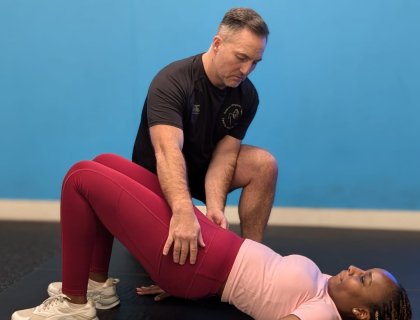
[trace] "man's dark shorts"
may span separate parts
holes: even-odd
[[[188,176],[188,179],[190,191],[192,197],[203,202],[204,203],[206,203],[205,184],[205,178],[206,172],[196,172],[192,173],[190,172]]]

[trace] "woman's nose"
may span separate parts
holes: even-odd
[[[359,268],[358,268],[352,265],[350,265],[348,269],[348,271],[349,275],[353,275],[354,274],[364,272]]]

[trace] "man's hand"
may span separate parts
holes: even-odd
[[[229,224],[227,219],[223,211],[221,210],[208,209],[206,214],[208,218],[216,224],[225,229],[227,229],[229,228]]]
[[[148,286],[143,286],[136,288],[136,293],[139,295],[156,295],[154,298],[155,301],[160,301],[165,299],[168,297],[170,297],[170,295],[168,294],[158,286],[156,285],[152,285]]]
[[[173,213],[170,224],[168,237],[164,246],[163,253],[164,255],[168,255],[170,249],[173,244],[173,259],[174,263],[178,263],[181,265],[185,264],[188,254],[189,256],[189,260],[191,264],[195,264],[197,258],[198,246],[205,247],[201,232],[201,229],[197,218],[193,212],[191,213]]]

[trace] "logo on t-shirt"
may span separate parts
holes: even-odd
[[[230,106],[226,108],[223,114],[222,121],[223,124],[226,129],[232,129],[237,125],[240,118],[242,116],[243,110],[242,106],[237,104],[231,104]]]
[[[199,115],[200,113],[200,107],[202,106],[198,105],[194,105],[192,110],[192,114],[195,115]]]

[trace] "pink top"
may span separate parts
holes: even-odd
[[[265,246],[251,240],[245,240],[239,251],[229,276],[221,298],[223,302],[228,302],[247,314],[258,320],[267,320],[280,319],[288,315],[292,314],[303,320],[337,320],[341,319],[337,310],[327,291],[329,275],[322,274],[318,267],[308,258],[298,255],[282,256]]]

